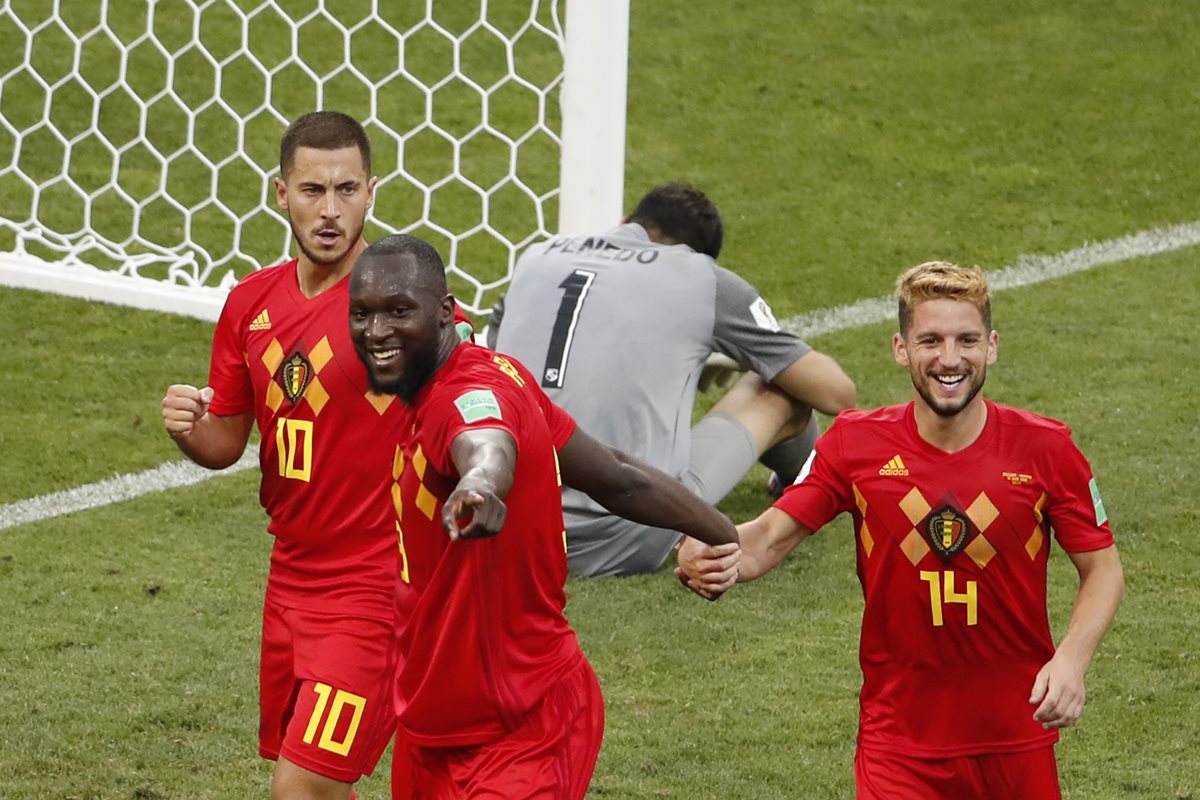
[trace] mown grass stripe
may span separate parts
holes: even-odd
[[[0,506],[0,530],[131,499],[148,493],[197,484],[219,475],[236,473],[257,466],[257,450],[251,447],[236,464],[224,470],[210,471],[186,461],[170,462],[140,473],[119,475],[105,480]],[[1116,263],[1200,245],[1200,221],[1131,234],[1079,247],[1059,254],[1044,256],[1021,256],[1014,265],[988,272],[989,282],[994,292],[1017,288],[1059,278],[1105,264]],[[891,319],[895,313],[895,300],[888,295],[829,309],[824,309],[783,320],[780,326],[805,338],[809,338]]]
[[[0,530],[31,522],[39,521],[132,499],[149,493],[198,484],[216,476],[236,473],[258,466],[258,448],[251,445],[235,464],[223,470],[211,471],[187,461],[168,462],[140,473],[118,475],[108,479],[0,506]]]
[[[989,283],[994,292],[1036,284],[1106,264],[1120,262],[1200,245],[1200,220],[1168,227],[1153,229],[1091,244],[1053,255],[1020,256],[1012,266],[987,272]],[[892,319],[896,313],[895,299],[890,295],[861,300],[851,304],[816,311],[781,320],[782,327],[804,338],[808,338]]]

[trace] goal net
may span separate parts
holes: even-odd
[[[570,178],[562,130],[571,89],[563,94],[567,15],[581,33],[597,24],[628,25],[604,0],[468,0],[9,0],[0,5],[0,282],[215,319],[228,288],[247,272],[288,258],[291,231],[273,199],[280,137],[289,120],[315,108],[339,109],[364,122],[372,141],[378,196],[365,233],[369,239],[391,232],[409,232],[431,241],[446,258],[452,290],[475,312],[488,309],[509,277],[516,254],[527,244],[554,232],[568,201],[611,223],[619,216],[623,181],[624,51],[617,56],[617,74],[601,63],[578,81],[620,81],[619,136],[581,119],[573,122],[593,138],[575,149],[585,177]],[[570,202],[560,186],[596,178],[608,186],[581,185]],[[600,130],[610,154],[582,153]]]

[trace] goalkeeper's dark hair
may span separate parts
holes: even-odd
[[[654,187],[643,197],[629,217],[629,221],[640,224],[649,229],[654,227],[665,241],[689,245],[695,251],[717,258],[722,247],[724,231],[721,213],[714,203],[701,191],[685,183],[674,182]]]
[[[390,264],[402,259],[410,261],[421,284],[426,288],[440,296],[448,293],[444,262],[436,249],[426,241],[407,234],[392,234],[384,237],[374,242],[359,255],[356,264]]]
[[[362,125],[352,117],[337,111],[314,111],[297,118],[286,129],[280,142],[280,168],[282,177],[286,179],[293,166],[296,150],[302,146],[322,150],[334,150],[349,147],[358,147],[367,176],[371,175],[371,148],[369,139]]]

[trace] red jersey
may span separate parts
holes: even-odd
[[[315,611],[393,619],[396,557],[388,475],[401,418],[400,403],[393,397],[373,394],[349,336],[348,276],[314,297],[307,299],[299,289],[296,260],[249,274],[229,294],[215,331],[209,382],[215,393],[209,412],[229,416],[254,411],[260,433],[261,503],[270,517],[268,529],[275,537],[267,593],[283,605]]]
[[[425,746],[453,746],[488,742],[516,729],[549,688],[584,656],[563,613],[565,603],[566,553],[556,449],[564,445],[576,429],[573,419],[549,400],[528,371],[518,363],[477,345],[461,344],[406,408],[410,421],[390,475],[398,477],[394,496],[402,557],[397,596],[400,650],[404,661],[396,682],[400,722],[415,743]],[[442,506],[460,479],[449,452],[456,435],[472,429],[503,429],[516,441],[517,459],[512,487],[505,499],[507,518],[499,534],[487,539],[450,541],[441,524]]]
[[[864,681],[860,697],[859,745],[923,758],[941,758],[1029,749],[1057,741],[1057,730],[1046,731],[1032,717],[1035,707],[1028,702],[1036,674],[1054,653],[1046,606],[1046,582],[1051,530],[1064,550],[1078,552],[1105,548],[1114,543],[1091,471],[1063,423],[988,401],[984,431],[971,446],[952,454],[937,449],[918,436],[912,403],[870,411],[844,411],[819,442],[801,478],[775,505],[814,532],[842,511],[852,514],[857,540],[857,568],[865,599],[859,655]]]

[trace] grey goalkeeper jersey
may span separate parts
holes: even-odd
[[[685,245],[665,245],[652,242],[641,225],[629,223],[597,236],[560,237],[532,246],[520,257],[502,306],[491,320],[495,350],[513,355],[531,370],[551,399],[568,411],[591,436],[636,456],[678,478],[688,468],[692,412],[699,378],[709,353],[720,352],[769,380],[810,349],[801,339],[780,330],[768,304],[747,281]],[[578,518],[608,513],[581,493],[566,489],[563,496],[564,511]]]

